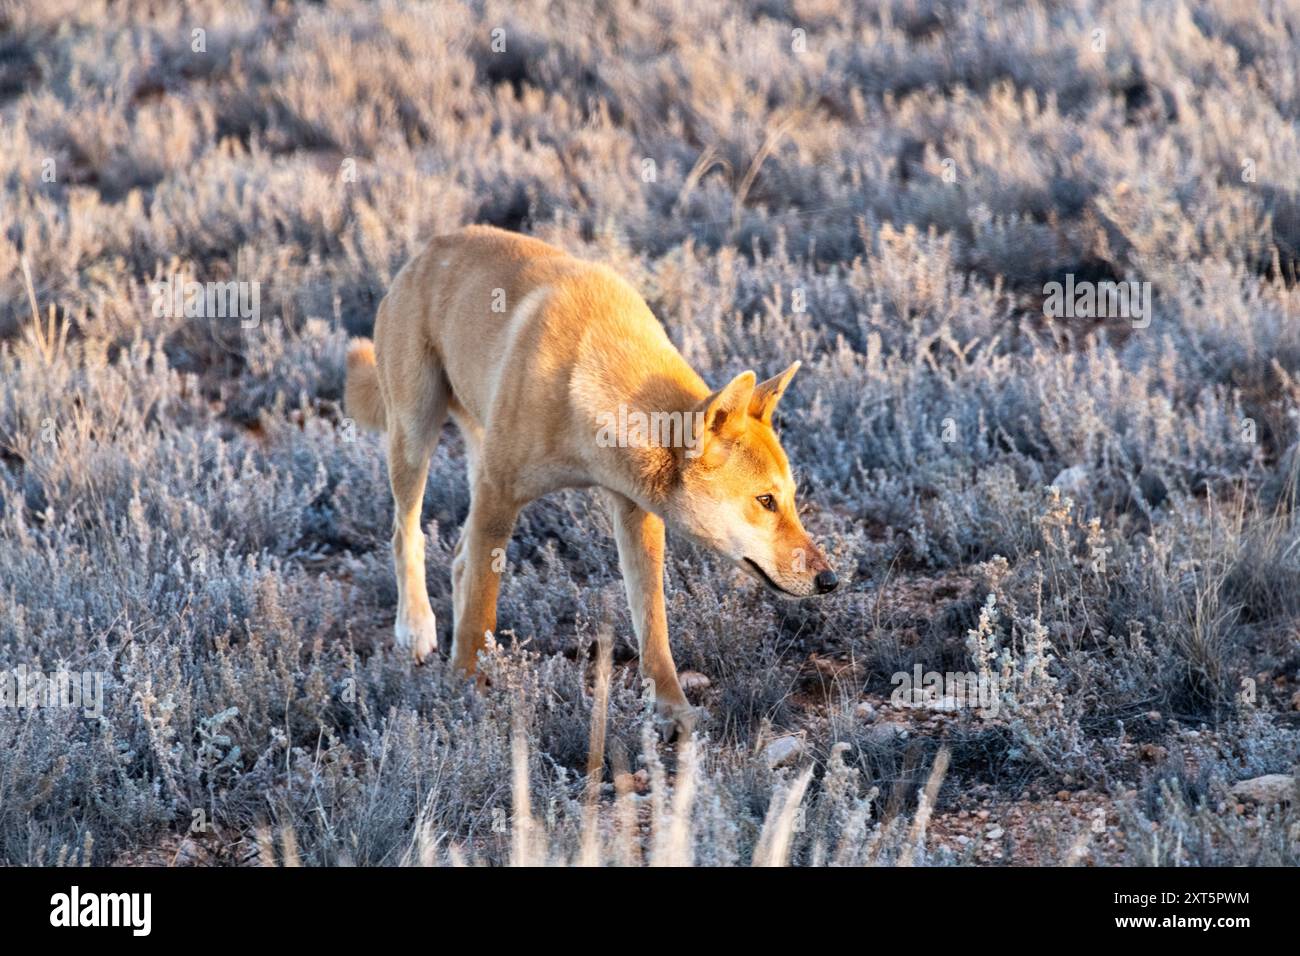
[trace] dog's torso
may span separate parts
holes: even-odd
[[[450,411],[464,430],[481,435],[483,473],[518,487],[503,489],[526,501],[559,488],[609,483],[639,499],[638,486],[653,477],[638,473],[635,456],[614,454],[594,441],[601,415],[623,406],[688,410],[709,394],[708,388],[677,351],[644,301],[622,278],[605,266],[578,260],[539,240],[487,227],[470,227],[455,235],[436,238],[399,273],[377,319],[375,338],[382,365],[386,351],[414,356],[427,349],[440,366],[452,393]],[[395,378],[391,387],[402,388],[411,378]]]

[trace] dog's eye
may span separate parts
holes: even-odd
[[[777,509],[775,501],[772,495],[768,494],[758,495],[756,499],[760,505],[770,512],[775,512]]]

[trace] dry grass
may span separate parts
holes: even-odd
[[[986,823],[969,846],[952,842],[957,820],[1086,792],[1106,821],[1006,833],[1004,862],[1296,863],[1295,808],[1236,813],[1226,787],[1243,776],[1291,770],[1299,745],[1294,696],[1300,689],[1300,529],[1294,516],[1300,407],[1299,19],[1294,6],[1215,0],[1091,0],[693,3],[95,2],[0,0],[0,672],[73,670],[103,679],[103,712],[0,706],[0,863],[164,862],[325,864],[922,865],[992,861]],[[474,221],[525,230],[614,265],[642,290],[674,341],[709,382],[804,361],[778,423],[801,485],[807,527],[825,543],[846,584],[821,604],[774,603],[712,557],[671,541],[666,596],[678,665],[709,678],[694,695],[712,717],[690,746],[663,747],[647,719],[606,518],[582,493],[566,493],[528,507],[510,546],[490,690],[473,694],[440,663],[413,671],[391,651],[390,516],[382,446],[340,413],[345,340],[368,332],[386,284],[426,237]],[[460,439],[448,432],[433,463],[425,504],[430,595],[448,643],[450,554],[468,504]],[[1000,717],[930,713],[889,705],[894,674],[985,670],[1003,683]],[[1065,276],[1152,283],[1151,324],[1046,317],[1043,285]],[[150,284],[177,276],[259,290],[259,321],[161,314]],[[769,741],[795,733],[804,749],[773,769]]]

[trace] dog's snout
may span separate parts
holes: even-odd
[[[838,585],[838,579],[835,573],[829,569],[819,571],[815,578],[814,583],[818,594],[825,594],[834,591]]]

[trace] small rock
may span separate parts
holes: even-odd
[[[992,841],[1000,840],[1004,836],[1004,831],[1002,827],[995,825],[986,832],[986,839]]]
[[[877,744],[888,744],[907,736],[907,729],[898,724],[891,722],[876,723],[866,732],[866,741]]]
[[[1162,720],[1162,714],[1158,711],[1155,710],[1148,712],[1146,716],[1148,720],[1158,723]]]
[[[907,708],[923,708],[927,706],[930,700],[930,692],[926,689],[920,686],[911,688],[910,692],[899,694],[898,703]]]
[[[1071,796],[1069,791],[1065,790],[1061,790],[1057,792],[1056,797],[1058,801],[1066,802],[1069,801]]]
[[[1151,743],[1144,743],[1140,748],[1140,758],[1149,762],[1161,762],[1167,757],[1168,753],[1165,747]]]
[[[868,701],[863,701],[856,706],[855,711],[857,716],[867,721],[873,720],[876,715],[876,710],[873,704]]]
[[[1239,800],[1257,803],[1290,803],[1296,799],[1297,783],[1296,779],[1286,774],[1269,774],[1237,782],[1231,789],[1231,794]]]
[[[206,864],[208,855],[202,847],[187,836],[178,847],[173,866],[196,866]]]
[[[815,653],[810,656],[809,662],[814,670],[823,677],[832,680],[842,680],[857,673],[862,666],[852,661],[824,658]]]
[[[707,676],[699,672],[693,671],[685,671],[678,675],[680,685],[683,691],[690,693],[705,690],[711,686],[711,681]]]
[[[795,761],[805,751],[805,743],[802,737],[797,735],[790,735],[776,738],[767,744],[764,755],[767,766],[772,769],[787,765]]]
[[[978,810],[975,815],[981,821],[987,821],[990,816],[990,812],[987,810]]]
[[[1051,483],[1064,495],[1078,495],[1085,489],[1089,478],[1088,468],[1083,465],[1075,465],[1061,471]]]
[[[1291,698],[1291,706],[1293,710],[1300,711],[1300,691],[1296,691]]]

